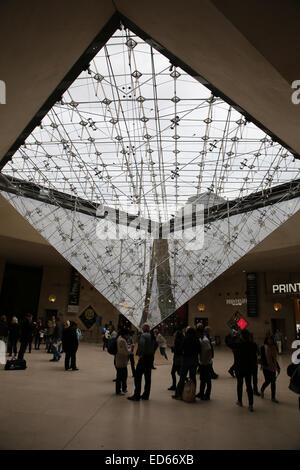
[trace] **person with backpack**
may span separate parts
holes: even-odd
[[[196,388],[196,374],[198,363],[198,356],[200,352],[200,343],[194,328],[190,327],[186,330],[186,334],[183,341],[182,352],[182,362],[180,372],[180,379],[177,386],[176,391],[172,398],[176,399],[181,400],[186,378],[188,373]]]
[[[261,348],[261,365],[265,380],[261,388],[261,398],[264,398],[264,392],[267,386],[271,384],[271,398],[274,403],[279,403],[276,397],[276,371],[279,375],[280,369],[279,365],[277,361],[277,348],[275,344],[274,340],[272,336],[267,336],[265,339],[264,344]]]
[[[117,352],[115,358],[115,363],[117,371],[116,382],[116,395],[124,395],[127,391],[127,381],[128,373],[127,366],[129,359],[130,354],[132,350],[132,346],[128,346],[127,339],[129,332],[125,329],[121,329],[118,337],[116,342],[117,344]]]
[[[65,353],[65,371],[72,369],[74,372],[79,370],[76,365],[76,353],[78,349],[78,339],[76,331],[76,328],[74,328],[74,322],[70,322],[69,320],[64,323],[64,329],[62,335],[62,340],[63,350]]]

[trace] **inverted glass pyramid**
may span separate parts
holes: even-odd
[[[147,320],[154,327],[211,282],[291,216],[300,209],[299,160],[223,100],[212,95],[208,89],[181,69],[171,64],[167,58],[129,30],[123,27],[115,33],[42,120],[1,171],[1,194],[103,295],[136,326]]]

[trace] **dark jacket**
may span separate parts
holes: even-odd
[[[257,365],[257,347],[254,342],[246,341],[237,342],[232,344],[232,348],[234,352],[235,358],[235,368],[238,373],[252,373],[255,369]]]
[[[200,342],[198,337],[190,337],[186,335],[183,341],[182,352],[183,357],[186,358],[192,358],[198,361],[198,356],[201,350],[201,347]]]
[[[10,323],[8,327],[8,339],[11,341],[16,341],[19,339],[20,333],[20,329],[19,324],[14,323]]]
[[[58,323],[57,321],[55,328],[54,327],[53,338],[55,340],[62,339],[63,331],[63,324],[59,321]]]
[[[64,352],[73,352],[77,351],[78,347],[78,340],[76,330],[75,328],[70,326],[71,327],[65,328],[64,329],[62,335],[62,343]]]
[[[0,321],[0,337],[7,337],[8,335],[8,323],[4,321]]]
[[[172,347],[172,351],[174,354],[174,356],[182,356],[183,354],[183,347],[184,337],[178,337],[180,338],[176,338],[174,342],[174,346]]]
[[[33,322],[28,322],[30,321],[26,318],[21,325],[21,329],[20,338],[21,341],[32,341],[33,335],[33,334],[35,327]]]
[[[136,355],[141,356],[139,357],[146,356],[150,356],[154,354],[154,346],[152,337],[150,332],[145,332],[143,333],[142,333],[139,339],[139,341]]]

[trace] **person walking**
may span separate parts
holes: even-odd
[[[117,353],[115,357],[116,359],[115,363],[117,371],[116,382],[116,394],[119,395],[125,394],[127,391],[127,381],[128,373],[127,366],[130,354],[133,348],[127,344],[127,340],[129,332],[125,329],[121,329],[118,336],[117,341]]]
[[[274,403],[279,403],[276,397],[276,371],[279,375],[280,371],[280,367],[277,361],[277,349],[274,340],[273,336],[267,336],[261,349],[261,365],[263,372],[265,380],[261,388],[260,395],[261,393],[261,398],[264,398],[264,392],[267,386],[271,384],[271,398]]]
[[[253,412],[253,400],[252,377],[254,371],[257,364],[257,353],[256,346],[254,342],[250,340],[250,334],[248,330],[242,330],[240,336],[240,342],[236,342],[233,346],[235,353],[235,370],[237,381],[237,395],[238,399],[236,403],[239,406],[243,406],[242,398],[243,392],[243,384],[245,379],[246,386],[248,398],[249,411]]]
[[[168,359],[166,352],[167,344],[166,340],[156,328],[154,331],[154,333],[157,344],[160,350],[160,353],[167,361]]]
[[[171,349],[173,353],[173,362],[171,372],[172,381],[172,385],[167,389],[169,390],[176,391],[176,372],[180,377],[180,372],[182,361],[184,333],[180,330],[175,331],[174,340],[174,345]]]
[[[197,329],[197,333],[199,338],[200,346],[199,361],[200,365],[199,370],[200,368],[200,390],[196,397],[202,400],[210,400],[211,390],[211,381],[212,359],[212,348],[209,339],[204,334],[204,330],[202,326]]]
[[[186,378],[189,372],[190,379],[194,382],[196,388],[196,374],[198,363],[198,356],[200,352],[200,343],[194,328],[190,327],[186,330],[186,334],[183,341],[182,354],[182,362],[180,372],[180,379],[177,386],[176,391],[172,398],[177,399],[182,399],[182,395]]]
[[[30,349],[29,353],[30,351],[31,353],[31,346],[33,338],[34,325],[32,320],[32,316],[31,314],[27,314],[24,321],[22,322],[21,327],[20,342],[20,346],[18,356],[18,360],[23,360],[26,351],[28,345]]]
[[[133,396],[129,397],[128,396],[128,400],[136,401],[143,400],[149,400],[150,393],[151,387],[151,375],[154,358],[154,351],[152,338],[150,332],[150,327],[148,323],[144,323],[142,326],[142,333],[140,336],[138,346],[137,353],[136,353],[139,358],[136,368],[135,375],[135,388]],[[141,387],[143,374],[145,380],[144,391],[141,396]]]
[[[234,358],[234,361],[231,367],[229,368],[228,373],[233,377],[235,377],[235,347],[234,349],[235,344],[240,342],[240,340],[238,332],[234,329],[233,328],[232,332],[225,337],[225,342],[228,347],[232,350]]]
[[[79,370],[76,365],[76,353],[78,349],[78,339],[76,331],[74,327],[73,322],[67,321],[64,324],[64,329],[62,335],[62,340],[63,350],[65,353],[65,370],[71,370],[75,371]]]
[[[14,356],[18,355],[17,354],[17,345],[19,338],[20,332],[20,328],[18,322],[18,318],[15,316],[13,316],[11,321],[9,325],[8,326],[8,347],[7,351],[9,356],[11,357],[13,352]]]

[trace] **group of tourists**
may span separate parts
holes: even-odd
[[[272,402],[279,403],[276,397],[276,380],[280,370],[277,358],[278,351],[273,335],[267,335],[261,349],[255,342],[252,334],[247,329],[239,331],[233,331],[226,340],[227,345],[233,350],[234,362],[229,372],[237,380],[237,405],[243,407],[243,386],[245,381],[248,398],[248,410],[253,413],[254,395],[264,398],[265,391],[270,385]],[[171,372],[172,384],[168,390],[176,392],[172,395],[173,399],[180,400],[184,399],[185,389],[188,381],[193,385],[194,397],[204,401],[210,400],[212,389],[212,380],[219,378],[213,369],[214,343],[210,335],[210,328],[199,324],[196,328],[188,327],[184,330],[178,330],[174,336],[174,343],[171,349],[173,353],[173,360]],[[138,359],[134,375],[134,394],[127,399],[132,401],[149,400],[151,385],[151,373],[154,368],[154,358],[155,350],[159,347],[162,356],[167,359],[166,349],[167,343],[158,330],[150,331],[149,325],[145,323],[139,336],[136,354]],[[121,329],[118,334],[114,331],[114,341],[116,345],[114,362],[116,370],[116,395],[124,395],[127,391],[127,365],[130,357],[133,357],[133,341],[128,342],[129,330]],[[258,368],[260,364],[264,377],[264,382],[259,391],[258,386]],[[200,376],[200,384],[198,394],[196,388],[197,384],[196,377],[198,372]],[[142,379],[144,375],[144,389],[142,394]],[[112,340],[108,338],[108,352]],[[192,397],[185,401],[193,401]],[[295,366],[290,375],[295,372]],[[299,382],[297,388],[300,394]]]
[[[57,362],[61,359],[63,351],[65,354],[65,370],[78,370],[76,363],[76,355],[79,341],[82,337],[81,331],[77,328],[77,323],[68,320],[63,323],[60,319],[54,316],[44,324],[40,318],[35,323],[31,314],[27,314],[24,319],[20,322],[16,316],[13,316],[9,322],[6,316],[2,315],[0,321],[0,340],[7,342],[7,355],[15,360],[20,361],[24,359],[25,352],[31,353],[33,341],[35,350],[39,350],[41,345],[44,344],[46,353],[53,355],[51,362]]]

